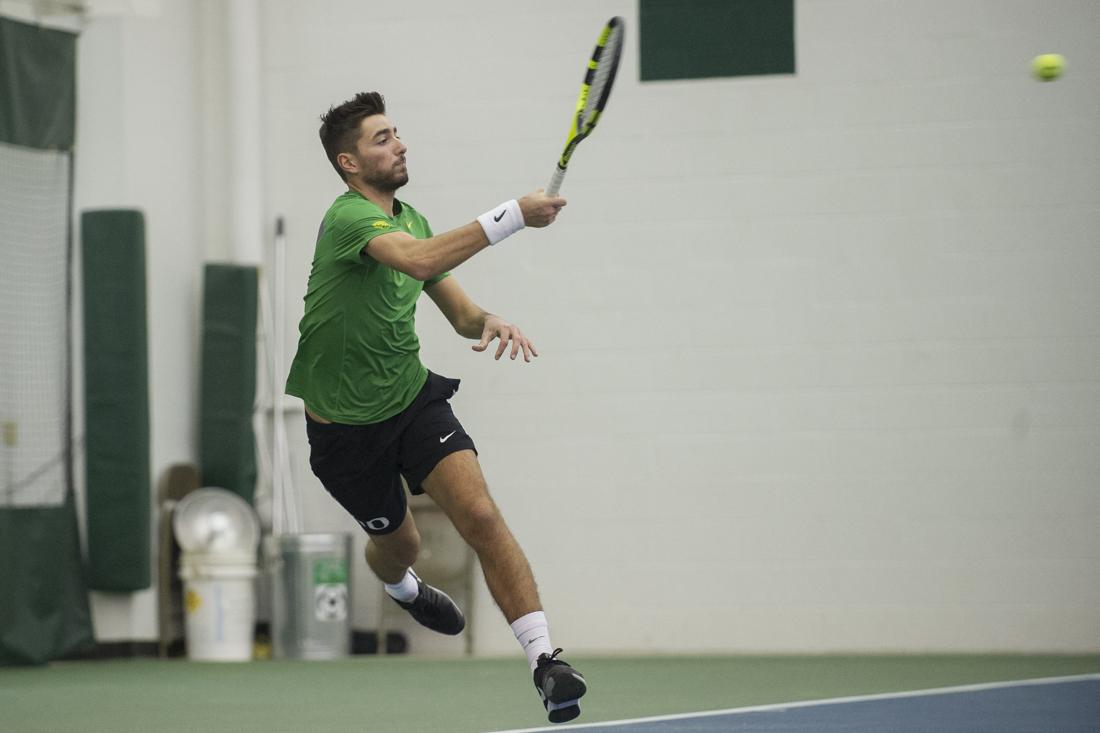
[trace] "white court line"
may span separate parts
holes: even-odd
[[[572,724],[497,731],[492,733],[536,733],[646,723],[771,711],[783,711],[792,709],[873,701],[910,698],[983,691],[1016,687],[1034,686],[1093,680],[1100,681],[1100,673],[976,684],[930,689],[835,698],[760,705],[710,711],[578,724]]]

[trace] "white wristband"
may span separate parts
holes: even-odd
[[[517,200],[512,199],[497,206],[477,218],[489,241],[490,245],[494,245],[500,241],[524,228],[525,224],[521,210]]]

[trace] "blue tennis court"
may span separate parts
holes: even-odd
[[[922,733],[929,731],[948,733],[1093,733],[1100,731],[1100,674],[965,686],[919,691],[759,706],[709,712],[598,723],[522,729],[496,733],[532,733],[552,730],[583,729],[591,733],[710,733],[735,731],[743,733]]]

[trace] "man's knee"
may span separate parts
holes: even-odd
[[[457,528],[467,541],[473,544],[484,541],[490,541],[495,537],[507,532],[507,527],[499,510],[490,497],[484,496],[470,501],[460,508],[453,520]]]
[[[373,554],[390,563],[410,567],[415,564],[418,557],[418,546],[407,543],[394,543],[384,544],[377,542],[374,537],[368,541],[366,551],[368,555]]]
[[[376,553],[391,562],[407,566],[413,566],[418,558],[420,543],[419,533],[411,519],[407,516],[400,528],[393,533],[382,535],[370,535],[366,549],[368,553]]]

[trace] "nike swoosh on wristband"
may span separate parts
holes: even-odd
[[[452,432],[448,434],[445,436],[439,438],[439,442],[442,443],[446,442],[449,438],[453,436],[457,431],[452,431]]]
[[[507,212],[507,208],[498,215],[493,217],[493,221],[499,223],[503,217],[504,217]]]

